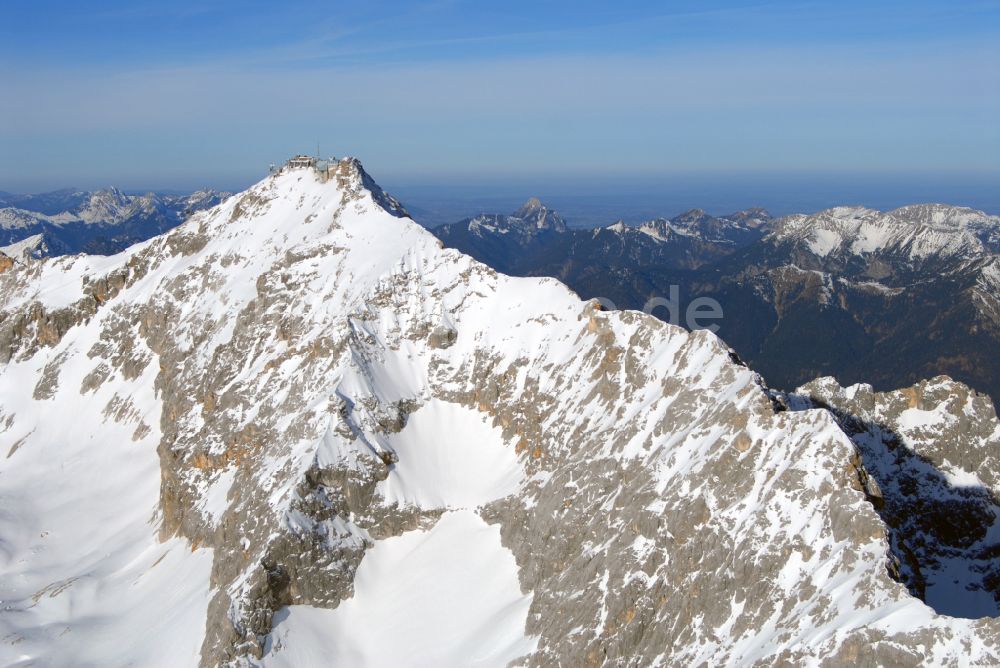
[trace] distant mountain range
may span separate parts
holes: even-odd
[[[719,335],[772,384],[789,390],[819,376],[832,375],[845,384],[868,382],[880,389],[895,389],[944,373],[996,398],[1000,390],[1000,218],[967,208],[934,204],[908,206],[888,212],[858,207],[839,207],[812,214],[773,218],[760,208],[717,217],[697,210],[632,226],[619,222],[595,229],[572,229],[560,216],[534,199],[512,215],[481,215],[431,230],[447,245],[463,251],[507,274],[557,277],[586,298],[601,297],[620,308],[642,309],[654,298],[670,301],[672,285],[681,299],[676,312],[699,297],[711,297],[721,304],[724,316],[717,321]],[[662,305],[651,313],[676,323],[677,313]]]
[[[106,255],[116,253],[131,245],[176,227],[193,212],[212,207],[227,197],[228,193],[206,190],[184,195],[150,193],[139,195],[128,195],[115,188],[94,191],[67,189],[32,195],[17,195],[0,192],[0,247],[32,238],[34,253],[58,255],[82,252]]]

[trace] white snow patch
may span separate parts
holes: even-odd
[[[216,478],[202,495],[203,503],[202,509],[211,519],[213,525],[217,526],[228,507],[228,495],[236,476],[237,471],[235,467],[231,467],[218,474]]]
[[[953,464],[946,459],[941,469],[949,485],[956,487],[987,487],[976,474],[965,470]]]
[[[378,489],[387,502],[429,508],[471,508],[517,492],[523,478],[523,471],[512,446],[504,441],[501,430],[488,422],[485,415],[467,407],[434,399],[411,414],[403,430],[390,436],[388,442],[400,459],[391,468],[387,479],[379,483]],[[440,430],[442,425],[448,425],[447,431]]]
[[[414,666],[501,666],[535,650],[536,640],[525,636],[525,626],[532,596],[521,593],[514,556],[501,545],[499,526],[487,524],[471,510],[446,512],[430,531],[414,531],[378,542],[366,554],[356,574],[354,596],[332,610],[299,605],[283,608],[274,615],[275,626],[266,646],[262,664],[273,668],[328,665],[377,667]]]
[[[811,251],[818,256],[824,257],[828,255],[839,247],[843,241],[842,237],[836,231],[822,228],[818,228],[813,231],[812,237],[809,239],[808,244]]]
[[[606,227],[605,229],[618,233],[623,233],[628,229],[622,220],[617,222]]]
[[[935,426],[941,424],[944,418],[940,410],[924,410],[916,408],[908,408],[901,413],[897,422],[899,430],[904,433],[916,430]]]

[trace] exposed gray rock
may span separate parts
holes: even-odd
[[[886,524],[892,550],[889,571],[915,594],[944,615],[974,618],[1000,616],[1000,536],[994,529],[1000,517],[1000,431],[991,400],[946,377],[939,377],[899,391],[879,393],[864,385],[843,389],[830,377],[803,386],[792,400],[828,408],[855,443],[859,457],[859,475],[869,499]]]

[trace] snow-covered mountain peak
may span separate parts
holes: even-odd
[[[605,229],[617,233],[623,233],[630,229],[628,225],[625,224],[623,220],[619,220],[615,222],[602,228]],[[595,228],[594,233],[596,234],[601,228]]]
[[[86,222],[91,223],[100,221],[117,222],[127,218],[134,209],[135,203],[132,199],[117,188],[113,187],[93,192],[87,202],[76,212],[79,218]]]
[[[702,209],[698,208],[694,208],[680,214],[673,219],[676,222],[691,222],[703,220],[708,214]]]
[[[196,227],[209,237],[209,246],[224,238],[241,239],[250,244],[248,252],[256,242],[264,245],[258,252],[272,252],[326,243],[339,227],[333,225],[334,220],[340,221],[340,226],[368,218],[373,224],[382,216],[407,219],[400,229],[365,229],[365,242],[377,245],[394,235],[413,243],[412,234],[419,232],[400,203],[378,186],[355,157],[340,159],[326,174],[310,169],[284,169],[270,175],[247,190],[213,209],[195,213],[189,221],[177,229],[183,234]],[[220,211],[228,211],[230,215],[220,215]],[[399,248],[398,242],[388,248]]]
[[[509,215],[499,214],[481,214],[455,224],[444,225],[440,229],[448,234],[469,234],[482,238],[498,236],[515,244],[525,244],[554,233],[559,234],[565,233],[568,229],[566,222],[558,213],[548,208],[537,197],[532,197],[518,209]]]
[[[746,225],[751,228],[756,229],[768,225],[773,219],[770,213],[765,209],[761,207],[753,207],[735,212],[724,217],[726,219]]]
[[[0,273],[0,473],[2,556],[0,658],[49,665],[308,664],[310,657],[334,657],[343,664],[453,665],[474,654],[487,664],[584,665],[592,659],[644,664],[846,663],[864,646],[875,663],[887,663],[907,648],[947,660],[996,661],[997,623],[939,616],[890,576],[891,547],[851,440],[825,410],[779,410],[760,379],[708,331],[689,332],[635,311],[604,312],[552,279],[508,277],[442,245],[401,211],[353,159],[325,171],[285,168],[164,234],[110,257],[63,257]],[[51,415],[73,415],[71,426]]]
[[[565,221],[559,214],[545,206],[537,197],[530,197],[519,209],[512,214],[511,218],[522,220],[540,230],[550,230],[563,233],[567,228]]]
[[[686,236],[695,236],[691,230],[676,226],[669,219],[663,218],[657,218],[642,223],[635,228],[638,232],[658,241],[669,241],[675,238],[679,235]]]
[[[539,198],[532,196],[513,214],[519,217],[525,217],[545,207],[544,206]]]

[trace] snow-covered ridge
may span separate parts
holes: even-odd
[[[114,188],[91,192],[58,191],[39,195],[6,195],[0,198],[0,245],[20,241],[29,236],[44,235],[45,255],[60,255],[82,252],[106,254],[118,252],[129,245],[149,238],[173,228],[197,210],[209,208],[222,201],[229,194],[206,190],[187,195],[154,194],[127,195]]]
[[[47,250],[44,235],[40,234],[36,234],[4,247],[0,247],[0,254],[3,254],[13,259],[23,262],[32,259],[39,259],[47,255]]]
[[[706,242],[727,245],[746,242],[757,238],[770,222],[771,218],[767,211],[759,208],[754,208],[722,216],[713,216],[700,209],[693,209],[672,218],[657,218],[632,226],[620,222],[600,228],[620,234],[638,233],[659,242],[668,242],[675,241],[679,238],[696,239]]]
[[[141,195],[126,195],[115,187],[79,195],[85,196],[79,206],[55,213],[45,213],[13,206],[0,208],[0,226],[8,229],[43,222],[58,226],[74,223],[83,223],[91,225],[114,225],[140,215],[160,212],[179,217],[185,213],[216,204],[229,194],[206,190],[198,191],[188,196],[163,196],[152,193]]]
[[[888,212],[861,207],[837,207],[809,215],[799,214],[776,220],[769,239],[777,243],[790,241],[802,243],[819,257],[841,254],[859,255],[872,254],[890,254],[913,260],[922,260],[932,257],[948,258],[977,256],[998,251],[996,244],[1000,236],[1000,217],[966,208],[935,204],[907,206]]]

